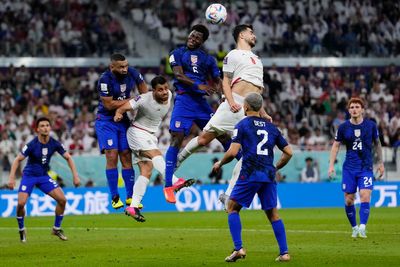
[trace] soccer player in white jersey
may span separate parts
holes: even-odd
[[[172,95],[167,82],[165,78],[161,76],[157,76],[151,80],[151,84],[153,91],[140,95],[126,103],[116,110],[114,120],[118,121],[122,119],[125,112],[131,110],[137,110],[136,117],[127,132],[127,137],[130,148],[135,154],[140,171],[140,175],[134,185],[131,205],[125,209],[125,213],[129,216],[133,217],[136,221],[144,222],[145,220],[139,209],[141,201],[144,195],[152,173],[153,166],[163,177],[165,174],[165,161],[160,150],[157,148],[158,140],[155,134],[159,128],[162,120],[167,113],[170,107]],[[173,186],[175,191],[179,191],[181,188],[189,186],[196,181],[192,179],[187,180],[173,176]]]
[[[226,99],[218,108],[216,112],[204,128],[202,133],[197,137],[193,138],[180,153],[178,157],[178,166],[188,157],[199,148],[208,144],[214,139],[219,136],[226,133],[232,135],[235,126],[244,116],[243,105],[245,96],[249,93],[255,92],[261,94],[264,88],[263,81],[263,66],[260,58],[250,50],[255,46],[256,40],[252,25],[237,25],[233,31],[233,36],[237,45],[236,49],[230,51],[224,59],[223,66],[223,92]],[[235,184],[241,167],[241,160],[239,160],[234,169],[231,180],[225,194],[220,196],[220,200],[225,203]],[[262,107],[261,112],[261,116],[271,121],[271,118]]]

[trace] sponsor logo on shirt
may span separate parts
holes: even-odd
[[[103,92],[107,92],[108,90],[107,84],[105,83],[101,83],[100,85],[102,93]]]

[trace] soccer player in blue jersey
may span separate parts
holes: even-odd
[[[174,86],[176,90],[176,95],[170,123],[171,142],[166,154],[166,165],[164,194],[167,201],[171,203],[176,203],[174,192],[178,189],[173,186],[172,181],[173,174],[176,166],[177,156],[183,140],[189,133],[193,123],[196,123],[201,130],[205,126],[212,116],[213,112],[205,97],[208,94],[210,94],[221,88],[220,72],[215,59],[211,56],[201,49],[202,44],[206,41],[209,35],[208,29],[203,25],[198,24],[193,26],[187,40],[186,46],[178,47],[170,53],[169,61],[174,74]],[[210,75],[216,86],[210,87],[206,82]],[[221,137],[221,140],[226,137]]]
[[[284,225],[278,214],[277,205],[277,185],[275,179],[276,171],[280,169],[286,165],[292,156],[292,150],[278,129],[271,123],[260,115],[260,109],[262,108],[263,100],[262,96],[258,93],[249,93],[244,100],[243,109],[247,117],[241,120],[236,126],[233,134],[232,143],[229,149],[224,155],[222,159],[214,164],[213,171],[219,171],[224,164],[228,163],[236,156],[241,148],[243,161],[239,177],[230,196],[227,209],[228,213],[228,222],[234,246],[233,252],[225,258],[225,262],[233,262],[239,259],[246,257],[246,252],[242,245],[241,230],[242,228],[239,213],[242,207],[249,207],[256,193],[260,200],[262,208],[271,224],[279,247],[280,253],[275,261],[289,261],[290,259],[288,252],[285,229]],[[274,157],[273,147],[277,146],[283,153],[275,166],[273,165]]]
[[[382,149],[376,124],[373,121],[363,118],[364,108],[364,102],[359,98],[351,98],[348,103],[347,107],[351,118],[340,125],[336,134],[334,142],[331,150],[328,174],[331,178],[335,176],[334,163],[341,143],[345,144],[346,148],[346,158],[343,164],[342,179],[342,188],[345,198],[345,211],[348,219],[352,227],[352,238],[358,237],[366,238],[366,226],[370,212],[370,202],[374,176],[373,173],[373,156],[372,147],[375,146],[378,160],[378,179],[381,178],[384,172],[384,167],[382,159]],[[361,203],[359,212],[360,220],[359,226],[357,226],[356,211],[354,204],[357,187],[359,191]]]
[[[101,152],[106,154],[106,175],[111,195],[113,208],[118,209],[124,206],[119,196],[118,187],[118,171],[117,166],[119,157],[122,167],[122,177],[125,183],[126,195],[126,206],[131,205],[135,173],[132,166],[131,152],[127,140],[126,133],[130,122],[128,116],[124,113],[124,118],[118,122],[113,121],[115,110],[130,100],[131,93],[136,86],[140,93],[146,93],[148,89],[142,75],[133,67],[129,67],[127,59],[122,54],[113,54],[110,58],[110,69],[104,72],[99,79],[97,89],[100,95],[100,98],[95,126],[99,145]]]
[[[36,129],[38,136],[23,147],[21,153],[17,156],[13,162],[10,172],[8,185],[11,190],[15,187],[15,179],[16,171],[21,161],[28,157],[28,162],[23,170],[22,177],[18,193],[17,216],[20,238],[21,242],[26,242],[26,232],[24,224],[25,210],[25,205],[34,187],[37,186],[41,191],[55,199],[57,203],[55,211],[55,222],[52,230],[52,234],[58,236],[61,240],[66,241],[67,239],[62,230],[61,225],[66,204],[67,201],[63,192],[56,182],[48,175],[50,159],[55,152],[58,152],[68,163],[73,175],[73,182],[75,186],[79,186],[80,180],[75,165],[71,156],[60,143],[50,136],[51,127],[49,119],[44,117],[38,119],[36,123]]]

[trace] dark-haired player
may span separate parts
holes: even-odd
[[[65,150],[64,146],[50,136],[51,126],[48,118],[42,117],[37,120],[36,125],[37,136],[31,141],[23,147],[21,153],[17,156],[13,162],[10,172],[8,185],[11,190],[15,187],[15,177],[16,171],[21,161],[28,157],[28,161],[22,173],[22,178],[18,193],[17,216],[20,238],[21,242],[26,242],[26,232],[24,224],[25,210],[25,205],[35,185],[44,193],[56,200],[57,204],[55,211],[55,222],[52,230],[52,234],[57,236],[62,240],[66,241],[67,239],[62,230],[61,225],[66,204],[66,199],[63,192],[56,182],[48,175],[50,159],[55,152],[58,152],[68,163],[73,175],[73,185],[78,186],[80,182],[76,168],[71,155]]]
[[[111,195],[113,208],[118,209],[124,206],[119,196],[118,187],[118,171],[117,166],[119,157],[122,167],[122,177],[125,183],[126,195],[126,205],[130,205],[135,176],[132,164],[131,152],[127,140],[126,133],[129,126],[129,119],[125,113],[123,117],[118,123],[113,121],[115,110],[130,100],[132,90],[137,86],[139,93],[144,93],[148,90],[142,75],[134,67],[129,67],[127,59],[122,54],[113,54],[110,58],[110,69],[104,72],[99,79],[97,87],[100,97],[95,125],[100,151],[106,155],[106,175]]]

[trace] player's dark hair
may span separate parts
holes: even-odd
[[[115,53],[111,55],[110,58],[111,61],[122,61],[126,60],[125,56],[119,53]]]
[[[361,98],[353,97],[348,101],[347,108],[349,109],[351,104],[355,103],[360,104],[363,109],[365,106],[364,102]]]
[[[37,119],[35,124],[35,128],[36,128],[38,127],[40,122],[45,121],[46,121],[50,124],[51,124],[50,119],[46,117],[41,117]]]
[[[155,88],[159,83],[161,85],[166,83],[168,81],[162,76],[161,75],[154,77],[151,81],[151,85],[154,90]]]
[[[201,24],[196,24],[198,25],[194,25],[191,29],[192,32],[194,30],[203,34],[203,42],[204,42],[208,39],[209,35],[209,31],[206,26],[205,26]]]
[[[235,26],[235,27],[232,32],[233,37],[236,43],[238,40],[239,34],[244,31],[246,31],[249,27],[252,31],[253,30],[253,26],[250,24],[243,24],[239,25]]]

